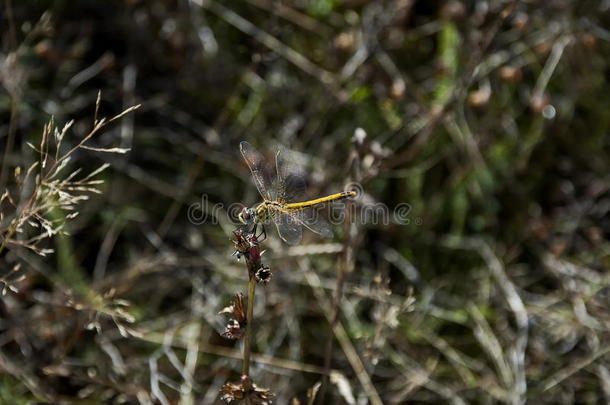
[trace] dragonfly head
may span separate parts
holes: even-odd
[[[246,225],[253,224],[255,221],[255,210],[252,208],[244,207],[240,213],[238,214],[238,218],[240,222]]]

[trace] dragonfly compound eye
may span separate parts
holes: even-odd
[[[244,224],[248,224],[252,222],[253,218],[252,214],[250,210],[251,209],[244,207],[238,216],[239,220]]]

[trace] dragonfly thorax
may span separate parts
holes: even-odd
[[[262,203],[258,204],[255,210],[255,221],[262,224],[269,223],[274,219],[282,209],[282,204],[278,202],[274,201],[263,201]]]

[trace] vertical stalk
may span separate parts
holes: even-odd
[[[336,277],[335,289],[332,296],[332,314],[329,320],[330,327],[324,353],[324,371],[321,382],[321,388],[316,399],[316,403],[321,405],[325,403],[328,389],[334,342],[336,335],[335,329],[337,328],[341,311],[341,303],[345,283],[348,276],[354,269],[354,245],[355,245],[353,228],[356,226],[351,215],[353,206],[349,199],[346,203],[346,215],[344,219],[344,228],[346,232],[346,236],[338,270]],[[353,173],[350,177],[350,181],[353,179],[361,180],[359,169],[360,165],[359,156],[353,145],[349,164]]]
[[[248,289],[247,312],[246,329],[244,345],[244,353],[242,375],[249,376],[249,372],[251,351],[251,344],[253,332],[253,314],[255,294],[256,282],[255,277],[251,274],[249,278]]]

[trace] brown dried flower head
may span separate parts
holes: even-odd
[[[272,405],[271,399],[274,395],[272,391],[266,388],[259,387],[251,381],[250,377],[243,375],[239,383],[234,383],[230,382],[225,384],[221,389],[221,400],[230,403],[236,401],[240,401],[248,397],[250,403],[260,405]]]
[[[221,336],[226,337],[224,338],[235,340],[240,339],[244,336],[245,332],[245,324],[243,325],[234,319],[230,319],[225,327],[225,329]]]
[[[245,332],[246,320],[247,319],[246,314],[243,297],[243,294],[239,293],[234,298],[230,305],[222,309],[218,314],[227,314],[232,317],[228,322],[222,335],[223,336],[229,339],[238,339],[242,338]]]
[[[272,276],[272,272],[270,271],[270,267],[266,265],[262,265],[257,271],[255,274],[255,276],[257,283],[262,284],[266,284],[270,281]]]
[[[236,255],[238,259],[245,255],[249,252],[250,248],[250,243],[247,241],[246,236],[241,230],[233,230],[234,238],[232,241],[234,243],[235,249],[234,255]]]

